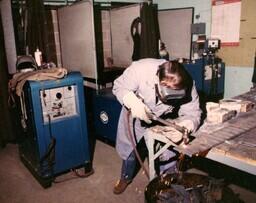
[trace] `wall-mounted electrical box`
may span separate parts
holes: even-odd
[[[198,92],[203,94],[205,96],[211,101],[214,97],[222,99],[224,95],[225,70],[225,65],[223,62],[219,62],[211,65],[210,61],[206,58],[202,59],[195,60],[195,63],[184,64],[184,66],[191,76],[195,82],[196,86]]]

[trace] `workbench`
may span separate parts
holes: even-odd
[[[196,138],[187,145],[174,145],[173,149],[178,152],[190,156],[197,156],[204,153],[201,152],[207,152],[205,158],[210,159],[215,161],[235,168],[256,176],[256,109],[255,107],[251,111],[237,114],[235,118],[220,124],[213,125],[206,122],[201,126],[197,132],[192,135]],[[164,133],[159,133],[149,130],[148,134],[149,164],[149,169],[150,181],[154,178],[156,174],[154,166],[154,161],[167,149],[173,145],[168,137],[166,137]],[[234,98],[237,99],[249,101],[256,103],[256,88]],[[156,141],[162,142],[162,148],[156,152],[154,147]]]

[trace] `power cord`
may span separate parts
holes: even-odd
[[[135,136],[134,134],[134,138],[130,128],[130,116],[131,112],[129,110],[127,113],[128,129],[128,135],[131,142],[136,156],[140,164],[148,179],[149,179],[149,173],[147,169],[143,163],[143,161],[142,161],[140,156],[137,150],[136,145],[134,141]]]

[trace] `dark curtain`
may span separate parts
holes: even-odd
[[[28,46],[28,50],[29,54],[33,56],[34,52],[37,47],[41,50],[44,55],[44,62],[53,62],[57,65],[57,57],[55,39],[54,28],[52,16],[51,12],[56,10],[56,7],[48,6],[43,6],[40,1],[34,1],[28,0],[24,1],[20,0],[12,3],[12,12],[15,38],[17,55],[26,55],[26,46]],[[41,12],[37,12],[38,9]]]
[[[134,43],[133,49],[132,60],[135,61],[140,59],[140,46],[141,38],[139,30],[139,28],[141,25],[141,19],[142,18],[138,17],[134,19],[131,26],[131,35],[133,39],[133,45]]]
[[[12,3],[12,14],[14,30],[15,39],[16,49],[17,55],[24,55],[26,54],[24,36],[24,19],[25,9],[25,5],[19,1]]]
[[[54,62],[57,66],[57,55],[56,48],[55,37],[53,21],[52,14],[51,12],[57,10],[49,7],[46,7],[45,10],[45,16],[47,24],[47,43],[48,41],[47,48],[47,61],[44,62]]]
[[[48,60],[47,56],[49,56],[48,40],[47,39],[48,36],[47,31],[47,23],[45,15],[45,10],[43,2],[43,0],[26,0],[26,4],[27,16],[26,20],[27,22],[27,26],[25,44],[28,48],[29,52],[29,54],[33,55],[37,48],[39,48],[43,55],[44,62]]]
[[[141,11],[141,35],[140,54],[140,58],[159,58],[159,54],[158,45],[160,37],[159,26],[158,22],[157,5],[153,4],[143,3],[143,5]]]
[[[7,67],[7,63],[5,50],[4,43],[4,39],[1,15],[0,16],[0,116],[1,114],[0,123],[0,148],[4,146],[7,142],[16,140],[13,132],[12,129],[11,115],[9,111],[8,104],[8,83],[9,77]]]

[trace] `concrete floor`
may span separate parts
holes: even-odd
[[[4,149],[0,150],[0,161],[1,165],[0,170],[0,202],[3,203],[47,203],[55,203],[59,202],[64,203],[82,203],[84,202],[89,203],[93,202],[94,203],[123,203],[144,202],[144,190],[148,182],[147,178],[144,173],[140,171],[134,180],[123,194],[119,195],[114,195],[112,191],[114,185],[120,173],[121,161],[114,148],[100,141],[96,142],[94,157],[94,167],[95,173],[89,177],[85,178],[77,178],[70,172],[58,177],[57,180],[61,183],[55,183],[49,188],[45,189],[39,184],[25,167],[19,159],[18,146],[14,144],[8,144]],[[231,185],[235,192],[240,194],[241,199],[248,203],[256,203],[256,194],[245,189],[234,185]]]

